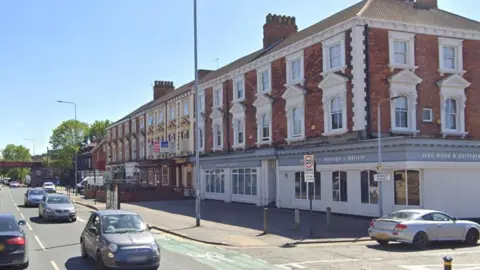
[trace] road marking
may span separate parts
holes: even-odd
[[[45,250],[45,248],[43,244],[41,242],[37,235],[34,235],[34,237],[42,250]]]
[[[20,211],[20,210],[18,206],[16,208],[19,213]]]
[[[409,270],[428,270],[439,269],[439,265],[401,265],[397,267],[403,268]],[[480,266],[477,264],[455,264],[455,268],[458,267],[463,267],[460,269],[465,270],[479,270],[480,268]],[[467,268],[462,268],[464,267],[469,267]]]
[[[21,216],[24,221],[25,219],[25,218],[23,214],[23,213],[20,212],[20,216]]]
[[[29,223],[27,221],[26,224],[30,231],[34,231],[33,230]]]
[[[60,270],[60,269],[57,264],[53,261],[50,261],[50,263],[52,266],[54,270]]]
[[[78,217],[77,218],[78,221],[86,223],[86,221]]]
[[[231,263],[235,262],[234,261],[227,258],[222,254],[217,253],[213,252],[209,252],[211,253],[206,253],[202,254],[198,253],[187,253],[188,256],[195,258],[203,258],[216,262],[223,261]]]
[[[306,264],[317,264],[334,263],[351,262],[362,261],[362,259],[340,259],[336,260],[328,260],[310,261],[298,262],[294,263],[278,264],[276,266],[286,269],[292,269],[296,268],[301,269],[306,269],[307,267],[303,265]]]

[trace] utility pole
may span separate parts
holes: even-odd
[[[195,80],[195,92],[195,136],[196,140],[195,147],[195,161],[196,191],[195,201],[196,217],[196,226],[200,226],[201,219],[200,194],[200,164],[199,160],[200,140],[199,128],[200,112],[199,90],[198,88],[199,84],[198,71],[197,41],[197,1],[193,0],[194,8],[194,58]]]

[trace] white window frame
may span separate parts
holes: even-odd
[[[246,114],[246,107],[240,103],[235,103],[232,107],[229,112],[232,114],[232,128],[234,136],[233,148],[245,148],[246,144],[245,139],[246,141],[246,120],[245,122]],[[238,121],[239,121],[243,128],[243,143],[239,143],[238,140],[238,127],[236,126],[237,122]]]
[[[212,150],[222,150],[223,148],[223,139],[219,142],[218,141],[218,132],[219,130],[222,135],[221,138],[223,138],[223,130],[223,126],[217,123],[213,125],[213,137],[214,135],[213,142],[213,146]]]
[[[204,111],[205,113],[205,92],[206,91],[202,90],[198,92],[198,99],[200,104],[198,104],[199,108],[199,112],[203,113]],[[197,106],[197,104],[194,105]]]
[[[396,100],[392,100],[390,104],[391,130],[389,130],[393,133],[402,134],[411,134],[415,135],[419,133],[419,130],[417,130],[417,99],[418,95],[417,90],[417,85],[422,82],[422,79],[417,76],[412,70],[404,69],[393,76],[389,78],[390,86],[390,98],[399,96],[403,96],[407,97],[408,107],[408,127],[406,128],[397,127],[396,125],[395,110],[396,106],[395,105]]]
[[[305,140],[305,98],[306,90],[300,87],[294,85],[290,85],[281,97],[286,100],[286,104],[285,109],[287,117],[287,133],[288,135],[286,140],[289,145],[292,142]],[[301,134],[298,136],[294,136],[293,131],[293,110],[296,108],[302,109],[303,111],[301,122],[302,122],[301,127]]]
[[[415,34],[403,32],[389,31],[389,67],[392,71],[395,69],[414,69],[419,68],[415,64]],[[406,64],[399,63],[395,63],[395,56],[394,43],[397,41],[406,43]]]
[[[212,120],[212,133],[213,137],[212,144],[213,142],[212,149],[214,151],[219,151],[223,150],[223,137],[224,133],[223,126],[223,119],[224,115],[222,111],[219,109],[214,109],[210,115],[210,117]],[[220,128],[221,134],[222,139],[219,145],[217,147],[217,138],[216,129],[217,125]]]
[[[333,136],[340,135],[344,134],[348,132],[347,111],[347,86],[348,78],[334,73],[330,73],[325,76],[325,78],[316,86],[320,89],[322,89],[322,100],[324,111],[323,115],[324,117],[324,132],[321,134],[324,136]],[[340,98],[342,106],[342,121],[343,125],[342,128],[336,129],[332,129],[331,112],[331,100],[336,97]]]
[[[459,74],[463,75],[465,72],[463,69],[463,40],[459,39],[456,39],[440,37],[438,38],[439,50],[439,67],[438,71],[442,77],[445,74]],[[446,68],[444,65],[444,47],[453,47],[455,50],[455,63],[454,61],[455,69]]]
[[[345,32],[344,32],[337,35],[326,40],[322,41],[322,52],[323,64],[323,68],[322,77],[329,73],[340,71],[345,72],[346,66],[347,68],[346,61],[345,36]],[[340,67],[330,68],[330,47],[337,45],[339,43],[341,52],[341,56]]]
[[[431,108],[423,108],[422,111],[422,122],[427,123],[432,123],[433,121],[433,109]],[[429,119],[425,119],[424,116],[424,112],[428,112],[427,111],[429,112]]]
[[[437,83],[440,88],[440,97],[441,105],[440,103],[441,113],[441,132],[443,136],[459,136],[463,138],[469,133],[466,131],[465,114],[467,97],[464,90],[472,84],[467,81],[461,76],[457,74],[453,74]],[[449,129],[445,126],[446,120],[445,112],[446,108],[446,100],[450,98],[454,98],[457,102],[457,127],[455,130]]]
[[[236,148],[245,147],[245,138],[246,140],[245,131],[245,120],[241,118],[237,118],[233,120],[234,142],[233,147]],[[241,138],[242,142],[240,142],[240,140]],[[239,134],[240,132],[241,130],[241,134]]]
[[[190,113],[189,99],[185,99],[183,100],[182,101],[182,112],[183,116],[188,116]]]
[[[233,82],[233,87],[232,103],[241,102],[245,100],[245,77],[244,75],[240,75],[232,80]],[[241,97],[237,97],[237,92],[239,89],[239,84],[241,88],[242,86],[242,95]]]
[[[213,88],[213,108],[222,108],[223,106],[223,89],[222,85],[220,85]],[[216,93],[218,90],[219,94],[218,98],[217,99]]]
[[[241,197],[246,196],[251,197],[255,197],[259,196],[259,174],[257,168],[232,168],[231,171],[232,194],[232,196],[237,196]],[[240,175],[242,175],[244,180],[243,183],[243,194],[240,194]],[[250,194],[247,194],[247,185],[248,187],[247,179],[246,175],[249,175],[250,181]],[[253,187],[255,187],[255,194],[253,194]],[[246,172],[247,169],[250,172]],[[236,177],[236,182],[235,180]]]
[[[205,147],[205,131],[204,126],[199,124],[199,130],[200,134],[198,135],[201,135],[200,138],[199,151],[204,151]]]
[[[335,170],[337,171],[332,171],[332,201],[336,203],[348,203],[349,196],[348,195],[348,182],[349,184],[348,177],[348,172],[345,170]],[[345,179],[346,187],[345,185],[346,193],[345,191],[346,197],[343,201],[342,194],[341,175],[343,174],[345,175]],[[333,186],[334,180],[335,182],[334,175],[336,172],[340,178],[338,181],[338,189],[335,189],[334,184]],[[335,199],[335,197],[333,197],[333,192],[338,192],[338,199]]]
[[[173,121],[176,120],[175,109],[175,104],[173,103],[169,105],[168,106],[168,117],[169,121]],[[172,112],[173,110],[173,114]]]
[[[257,146],[266,144],[271,145],[272,143],[272,107],[273,99],[267,96],[263,95],[258,95],[257,98],[252,105],[256,108],[257,133]],[[262,133],[263,125],[262,119],[263,115],[266,115],[269,121],[270,125],[269,129],[270,138],[267,140],[262,140],[263,137]]]
[[[272,80],[271,67],[271,63],[268,64],[263,66],[257,69],[257,95],[262,94],[271,94],[272,88]],[[264,89],[263,86],[263,76],[265,72],[266,74],[268,79],[268,83],[269,83],[268,87]]]
[[[208,194],[225,194],[226,192],[226,177],[227,175],[226,170],[222,169],[208,169],[203,171],[205,184],[205,192]],[[217,184],[218,183],[219,185],[210,186],[209,184],[213,183]],[[214,181],[211,181],[213,177]],[[223,186],[223,191],[222,189]]]
[[[286,56],[286,77],[287,75],[286,81],[286,85],[294,85],[299,84],[303,85],[304,83],[304,51],[302,50],[295,53]],[[297,60],[301,61],[300,62],[300,77],[297,79],[293,80],[292,77],[292,73],[291,64]]]

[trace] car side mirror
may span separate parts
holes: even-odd
[[[18,220],[18,225],[23,226],[27,225],[26,224],[26,221],[24,220],[20,220],[19,222]]]
[[[454,222],[458,220],[457,219],[456,217],[452,217],[452,219]]]
[[[152,230],[153,228],[151,225],[147,224],[147,226],[148,230]]]
[[[90,226],[88,230],[93,233],[96,234],[98,234],[97,228],[92,226],[91,228]]]

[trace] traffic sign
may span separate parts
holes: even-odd
[[[315,167],[314,169],[314,164],[315,158],[314,160],[314,155],[304,155],[304,175],[311,174],[313,175],[314,173]]]
[[[168,141],[161,141],[160,144],[160,153],[168,153],[170,152],[169,143]]]
[[[378,173],[374,175],[374,181],[380,182],[381,181],[390,181],[390,174],[382,174]]]
[[[305,173],[304,178],[305,183],[314,183],[315,181],[315,175],[313,174],[306,174]]]

